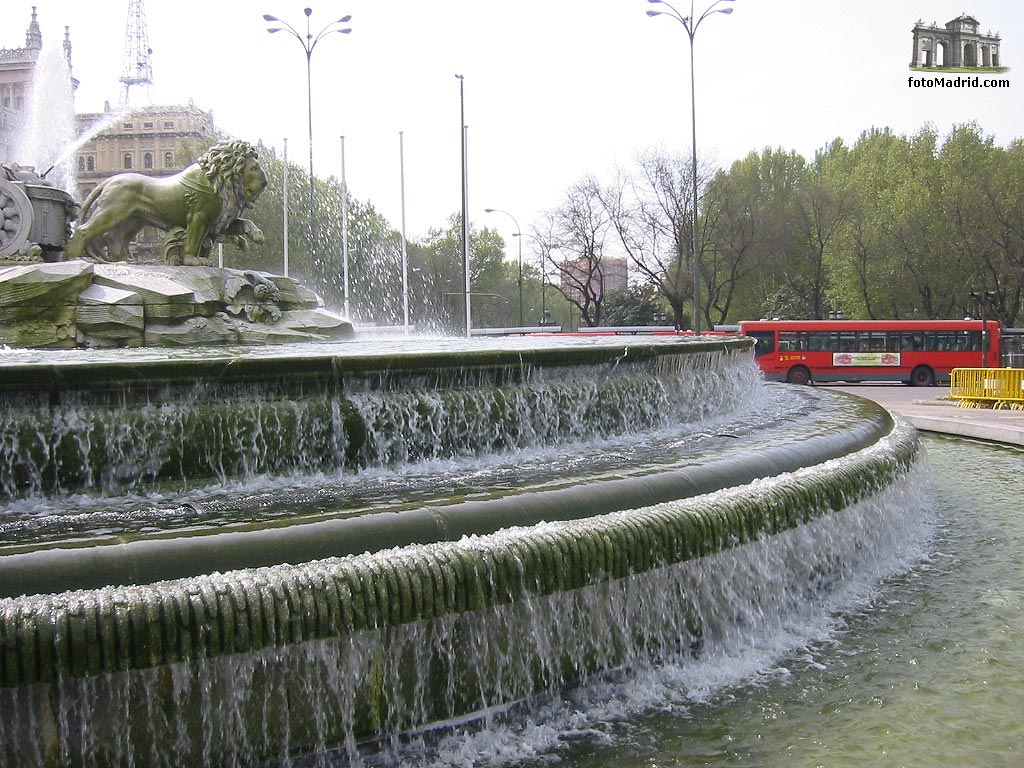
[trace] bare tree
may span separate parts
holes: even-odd
[[[652,149],[637,156],[638,178],[634,181],[620,172],[614,185],[606,189],[603,200],[619,239],[636,272],[655,288],[670,306],[676,327],[683,327],[688,323],[684,305],[693,300],[693,193],[690,161],[660,149]],[[702,255],[706,249],[709,235],[707,216],[700,220],[700,246]],[[698,195],[706,187],[709,173],[706,167],[698,170]]]
[[[581,322],[589,326],[601,325],[604,291],[606,242],[611,225],[610,218],[603,202],[605,194],[595,177],[587,176],[569,189],[562,205],[547,213],[543,229],[537,236],[542,251],[546,256],[553,273],[559,277],[561,295],[581,312]]]

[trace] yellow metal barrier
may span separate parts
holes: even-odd
[[[959,400],[959,406],[967,408],[1007,408],[1017,410],[1024,410],[1024,369],[1002,368],[958,368],[951,371],[951,396]]]

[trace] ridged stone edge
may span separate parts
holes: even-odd
[[[685,499],[583,519],[513,528],[457,541],[411,546],[296,565],[280,565],[136,586],[114,587],[0,600],[0,686],[7,687],[149,667],[346,635],[360,630],[407,623],[513,602],[528,594],[541,595],[578,588],[701,557],[795,527],[874,495],[907,474],[921,452],[917,432],[898,420],[891,432],[873,445],[837,459],[746,485]]]

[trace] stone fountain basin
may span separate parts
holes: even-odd
[[[12,597],[118,585],[145,584],[218,572],[302,562],[491,534],[504,528],[591,517],[705,494],[792,472],[858,451],[877,442],[895,428],[891,414],[874,404],[848,395],[769,385],[783,400],[781,409],[765,421],[718,424],[708,434],[666,438],[664,450],[616,447],[616,458],[607,458],[608,443],[564,446],[562,455],[584,469],[567,476],[534,470],[523,476],[500,474],[500,487],[488,487],[496,475],[473,479],[480,470],[473,465],[425,488],[420,475],[397,474],[376,494],[377,476],[360,485],[358,472],[307,486],[222,496],[208,502],[125,507],[114,526],[95,532],[77,529],[57,514],[50,527],[38,521],[23,533],[0,538],[0,596]],[[250,378],[264,363],[233,365],[210,361],[206,365],[220,374]],[[79,387],[108,382],[112,371],[89,367],[78,380]],[[155,366],[167,380],[174,377],[176,368],[153,360],[145,376],[152,382]],[[32,375],[54,382],[68,370],[35,369]],[[303,362],[310,372],[323,370],[326,360]],[[536,463],[565,464],[565,460],[541,457]],[[348,364],[370,367],[376,356]],[[526,460],[512,453],[507,465]],[[23,369],[18,373],[25,385],[28,372]],[[122,502],[110,499],[111,510]]]

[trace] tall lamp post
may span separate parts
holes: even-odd
[[[518,240],[519,251],[518,258],[518,276],[517,280],[518,292],[518,315],[519,327],[524,327],[523,290],[523,272],[522,249],[522,235],[520,225],[514,216],[508,212],[501,209],[485,208],[485,213],[492,213],[496,212],[501,213],[509,217],[515,225],[516,229],[514,235]]]
[[[351,19],[350,15],[344,16],[326,25],[314,36],[310,30],[310,19],[312,12],[312,8],[306,7],[304,11],[307,29],[306,34],[302,35],[291,25],[269,14],[264,14],[263,18],[266,22],[281,25],[268,27],[267,32],[271,34],[282,31],[287,31],[299,42],[305,52],[307,61],[307,96],[308,118],[309,158],[309,205],[310,227],[311,233],[313,227],[315,192],[313,158],[313,132],[311,78],[311,59],[313,51],[320,40],[332,33],[347,34],[351,33],[351,28],[338,28],[337,25],[348,23]]]
[[[690,42],[691,86],[692,146],[692,240],[694,280],[694,329],[697,334],[701,333],[700,303],[700,282],[701,262],[698,248],[697,171],[694,55],[694,36],[702,20],[715,13],[732,14],[733,8],[718,8],[718,4],[735,0],[717,0],[705,9],[699,18],[695,18],[693,0],[691,0],[690,16],[684,16],[674,7],[663,0],[647,0],[652,4],[662,5],[670,10],[648,10],[647,15],[651,17],[665,15],[675,19],[681,23],[686,31]]]
[[[468,339],[472,334],[471,307],[471,275],[469,250],[468,189],[467,127],[465,120],[464,76],[456,73],[455,77],[459,80],[460,98],[461,175],[461,192],[462,214],[461,241],[465,290],[465,332]]]
[[[973,301],[980,306],[981,321],[982,327],[981,336],[982,368],[988,368],[988,337],[986,321],[986,308],[994,305],[997,294],[993,291],[971,291],[970,295]]]

